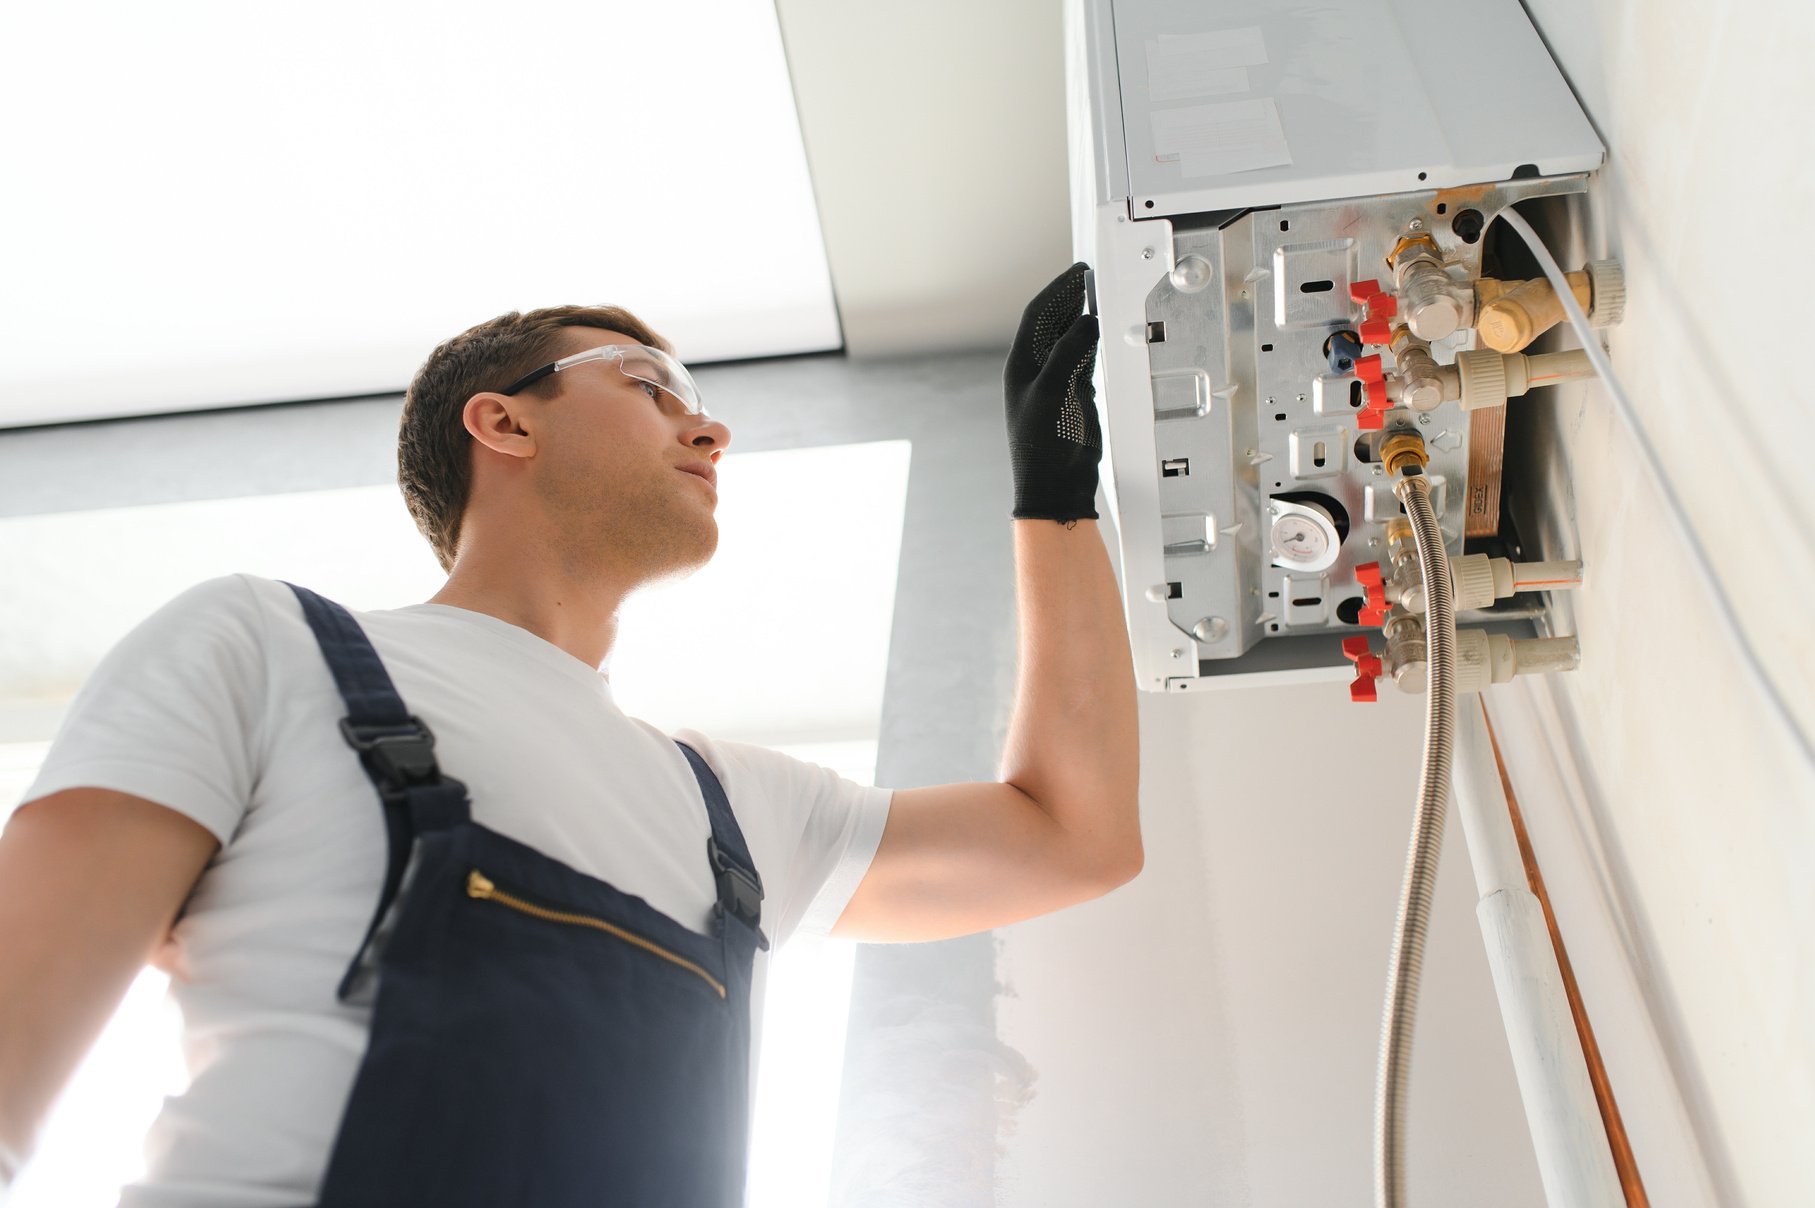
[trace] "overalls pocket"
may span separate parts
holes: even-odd
[[[474,868],[467,873],[466,890],[468,897],[492,903],[530,917],[561,925],[591,928],[629,944],[684,970],[703,981],[722,999],[728,994],[725,985],[695,962],[677,954],[665,947],[602,918],[533,901],[500,887],[480,869]]]

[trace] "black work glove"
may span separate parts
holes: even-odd
[[[1079,261],[1050,283],[1026,308],[1004,369],[1007,424],[1015,494],[1013,518],[1065,521],[1098,517],[1094,507],[1102,445],[1092,377],[1098,337],[1098,318],[1082,313],[1085,297],[1084,274],[1088,266]]]

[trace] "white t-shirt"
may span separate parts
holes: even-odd
[[[183,1013],[189,1091],[167,1101],[146,1139],[147,1178],[125,1190],[122,1208],[254,1208],[312,1203],[366,1040],[370,1008],[339,1003],[334,989],[365,931],[380,890],[387,850],[378,795],[336,725],[346,711],[295,594],[282,583],[240,573],[193,586],[139,625],[106,656],[76,697],[26,802],[70,787],[95,786],[135,794],[187,814],[222,841],[156,962],[172,974],[171,993]],[[671,738],[617,709],[603,674],[527,630],[486,614],[437,604],[355,613],[407,706],[433,730],[439,767],[468,786],[475,820],[634,895],[704,933],[717,895],[704,852],[710,828],[695,777]],[[720,777],[764,883],[763,930],[776,945],[800,928],[822,934],[838,919],[881,840],[890,795],[773,751],[679,731]],[[753,1008],[759,1015],[766,955],[758,953]]]

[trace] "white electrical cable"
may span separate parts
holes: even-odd
[[[1698,566],[1715,603],[1717,613],[1742,655],[1742,662],[1771,702],[1808,764],[1815,765],[1815,745],[1799,723],[1745,631],[1704,546],[1690,522],[1683,503],[1672,488],[1658,454],[1618,379],[1607,355],[1577,302],[1564,273],[1543,242],[1522,216],[1509,206],[1498,215],[1523,239],[1551,283],[1575,333],[1641,451],[1654,482],[1668,504],[1668,513]]]

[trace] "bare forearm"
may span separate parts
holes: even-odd
[[[167,807],[119,791],[74,787],[21,806],[0,835],[0,883],[7,890],[0,904],[0,1145],[23,1159],[53,1102],[156,947],[219,844],[203,826]]]
[[[1117,588],[1097,522],[1083,519],[1067,526],[1048,520],[1015,520],[1019,667],[1016,701],[1003,762],[1003,777],[1039,804],[1077,846],[1080,856],[1123,871],[1138,868],[1141,857],[1138,814],[1138,721],[1129,642]]]

